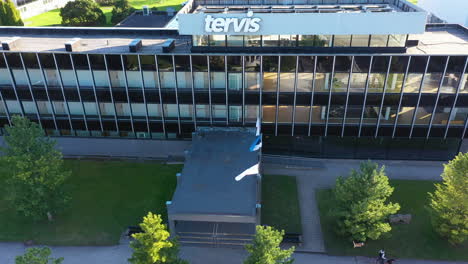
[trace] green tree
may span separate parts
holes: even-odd
[[[24,24],[20,16],[20,14],[15,5],[11,0],[0,0],[1,4],[0,5],[0,16],[1,18],[0,25],[9,26],[23,26]]]
[[[6,23],[4,21],[6,16],[5,3],[1,0],[0,1],[0,26],[4,26]]]
[[[442,175],[443,183],[435,184],[436,188],[435,193],[429,193],[430,197],[430,202],[429,207],[431,214],[432,222],[435,229],[440,235],[447,238],[450,243],[455,244],[459,244],[468,239],[468,153],[460,153],[451,161],[447,164],[444,164],[444,170]]]
[[[116,0],[114,3],[114,7],[112,10],[112,14],[111,23],[116,24],[122,21],[127,17],[132,14],[135,10],[134,8],[130,6],[128,0]]]
[[[369,238],[375,240],[383,234],[391,231],[391,227],[388,222],[389,215],[396,213],[400,208],[399,204],[395,203],[387,203],[387,199],[392,195],[394,189],[390,186],[388,178],[385,174],[383,165],[379,170],[378,164],[369,161],[361,163],[359,171],[353,170],[348,178],[341,177],[337,179],[334,191],[336,202],[336,206],[332,210],[333,214],[336,218],[336,230],[339,235],[349,237],[355,241],[365,241]]]
[[[166,225],[162,223],[162,219],[161,216],[149,212],[148,215],[143,218],[143,222],[139,225],[143,231],[142,233],[133,234],[134,241],[130,244],[133,249],[132,257],[128,260],[131,264],[158,264],[162,263],[175,264],[186,264],[187,262],[179,258],[179,246],[176,239],[169,239],[170,234],[167,230]]]
[[[103,12],[100,8],[98,4],[92,0],[75,0],[67,3],[64,7],[60,9],[60,15],[62,18],[62,25],[67,26],[101,26],[106,24],[106,18]]]
[[[62,258],[54,258],[50,257],[51,253],[52,253],[49,247],[42,247],[40,248],[29,248],[27,249],[25,254],[20,256],[15,257],[15,264],[60,264],[62,263],[64,259]]]
[[[7,147],[1,150],[5,155],[1,157],[5,179],[6,191],[6,196],[12,203],[17,211],[21,214],[34,220],[42,219],[48,217],[50,221],[52,216],[60,210],[65,207],[69,200],[69,198],[64,189],[64,183],[71,173],[63,168],[63,158],[61,153],[55,149],[56,142],[44,136],[44,131],[40,128],[38,124],[30,121],[26,118],[18,116],[13,116],[12,121],[12,126],[5,126],[7,134],[4,138]]]
[[[288,264],[293,263],[294,259],[290,258],[295,249],[294,247],[284,250],[280,248],[280,243],[283,241],[284,231],[279,231],[269,226],[256,226],[256,234],[253,240],[253,244],[246,245],[246,249],[249,253],[249,255],[243,264]]]

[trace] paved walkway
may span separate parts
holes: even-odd
[[[318,209],[315,197],[315,190],[321,188],[328,188],[333,186],[338,176],[347,176],[351,169],[358,169],[362,160],[317,159],[299,158],[267,157],[264,161],[264,174],[272,174],[296,176],[298,187],[298,192],[301,211],[303,238],[304,242],[302,246],[297,248],[299,251],[316,253],[321,252],[325,253],[325,250]],[[393,179],[435,180],[441,180],[440,175],[443,169],[443,162],[421,161],[390,161],[376,161],[378,164],[385,165],[387,175]]]
[[[65,258],[64,264],[128,264],[127,260],[131,255],[131,250],[128,245],[118,245],[120,246],[98,247],[51,247],[54,256]],[[239,249],[211,248],[189,247],[181,247],[181,257],[188,260],[190,264],[241,264],[247,255],[245,250]],[[296,253],[294,256],[295,260],[294,264],[375,264],[374,259],[363,257],[331,256],[323,254],[312,254]],[[14,257],[24,253],[24,245],[17,243],[0,243],[0,263],[5,264],[14,264]],[[466,262],[429,261],[401,259],[397,264],[468,264]]]

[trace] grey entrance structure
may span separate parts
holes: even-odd
[[[260,224],[260,205],[261,179],[260,174],[248,175],[239,181],[235,181],[235,177],[251,167],[258,165],[260,168],[260,151],[251,151],[250,148],[256,139],[255,129],[249,128],[198,128],[197,132],[194,133],[192,147],[186,158],[184,168],[178,179],[177,187],[172,200],[168,204],[168,217],[171,234],[178,236],[181,243],[186,244],[231,245],[242,245],[250,241],[255,232],[255,225]]]

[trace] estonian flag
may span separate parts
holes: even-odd
[[[259,135],[252,144],[253,145],[251,145],[249,150],[252,152],[254,152],[258,150],[262,147],[262,137]]]

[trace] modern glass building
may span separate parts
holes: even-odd
[[[266,0],[220,1],[189,1],[167,28],[155,29],[131,28],[36,28],[0,27],[0,38],[3,47],[0,51],[0,126],[9,125],[12,115],[23,115],[41,124],[49,136],[76,137],[126,138],[146,140],[190,140],[193,131],[199,126],[255,126],[257,116],[261,118],[264,137],[264,153],[301,155],[315,157],[403,159],[447,159],[467,147],[468,85],[468,29],[458,25],[431,23],[438,20],[411,4],[401,0],[314,0],[286,1]]]

